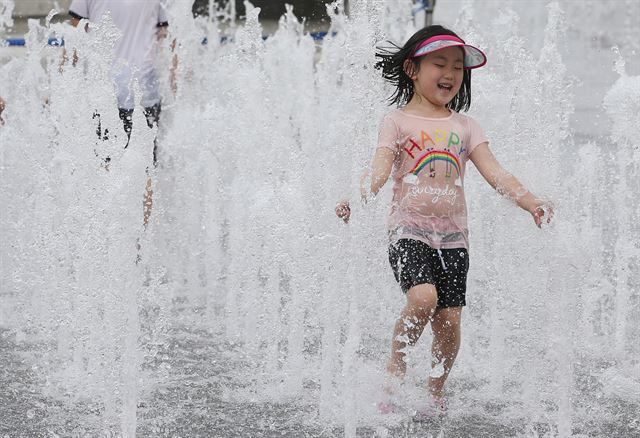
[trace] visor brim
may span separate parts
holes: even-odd
[[[417,49],[413,56],[414,58],[423,56],[450,47],[461,47],[464,51],[465,54],[464,59],[464,69],[475,69],[484,66],[487,62],[486,55],[479,49],[473,46],[455,41],[447,40],[438,40]]]

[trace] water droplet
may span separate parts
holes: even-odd
[[[444,364],[440,363],[433,367],[429,375],[430,377],[434,378],[438,378],[443,376],[445,372],[444,368]]]

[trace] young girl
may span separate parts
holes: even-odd
[[[469,268],[467,214],[464,192],[465,164],[470,159],[490,185],[532,215],[535,223],[539,228],[544,220],[551,221],[552,205],[539,199],[524,188],[516,178],[503,169],[491,152],[484,132],[474,119],[457,113],[469,109],[471,101],[471,70],[487,63],[483,51],[464,43],[454,32],[436,24],[418,31],[401,48],[385,49],[376,54],[383,77],[397,87],[390,100],[400,108],[389,111],[382,121],[377,148],[369,171],[364,173],[362,190],[364,202],[378,193],[393,171],[393,199],[388,222],[389,246],[389,259],[394,275],[406,297],[406,304],[395,325],[387,370],[390,376],[402,379],[406,370],[405,347],[416,343],[429,321],[433,332],[431,371],[428,380],[429,399],[425,406],[426,415],[444,411],[443,387],[455,361],[460,344],[461,311],[465,303],[467,273]],[[336,215],[348,223],[351,214],[348,201],[342,201],[336,207]],[[388,412],[397,409],[393,402],[379,404],[381,411]]]

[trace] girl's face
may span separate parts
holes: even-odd
[[[419,69],[412,71],[406,71],[414,82],[415,92],[427,100],[436,107],[445,107],[458,93],[462,84],[463,76],[464,55],[463,50],[459,47],[449,47],[423,56],[420,61]],[[414,67],[410,61],[405,67]]]

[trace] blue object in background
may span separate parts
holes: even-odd
[[[435,4],[435,0],[417,0],[414,5],[412,9],[412,15],[415,15],[414,16],[418,13],[424,10],[428,13],[433,12],[433,11]]]
[[[9,46],[18,47],[27,45],[24,38],[8,38],[4,40],[5,46]],[[48,38],[48,45],[55,46],[63,46],[65,42],[61,39],[53,38]]]
[[[20,47],[26,45],[25,38],[8,38],[4,40],[4,46],[15,47]],[[321,31],[323,32],[312,32],[308,34],[316,41],[321,41],[327,36],[327,32]],[[48,45],[53,46],[64,46],[64,40],[55,38],[48,38]],[[208,39],[203,37],[202,43],[203,45],[208,43]],[[227,41],[229,37],[222,37],[221,42],[223,43]],[[334,33],[332,36],[336,35]],[[268,37],[264,37],[265,39]]]

